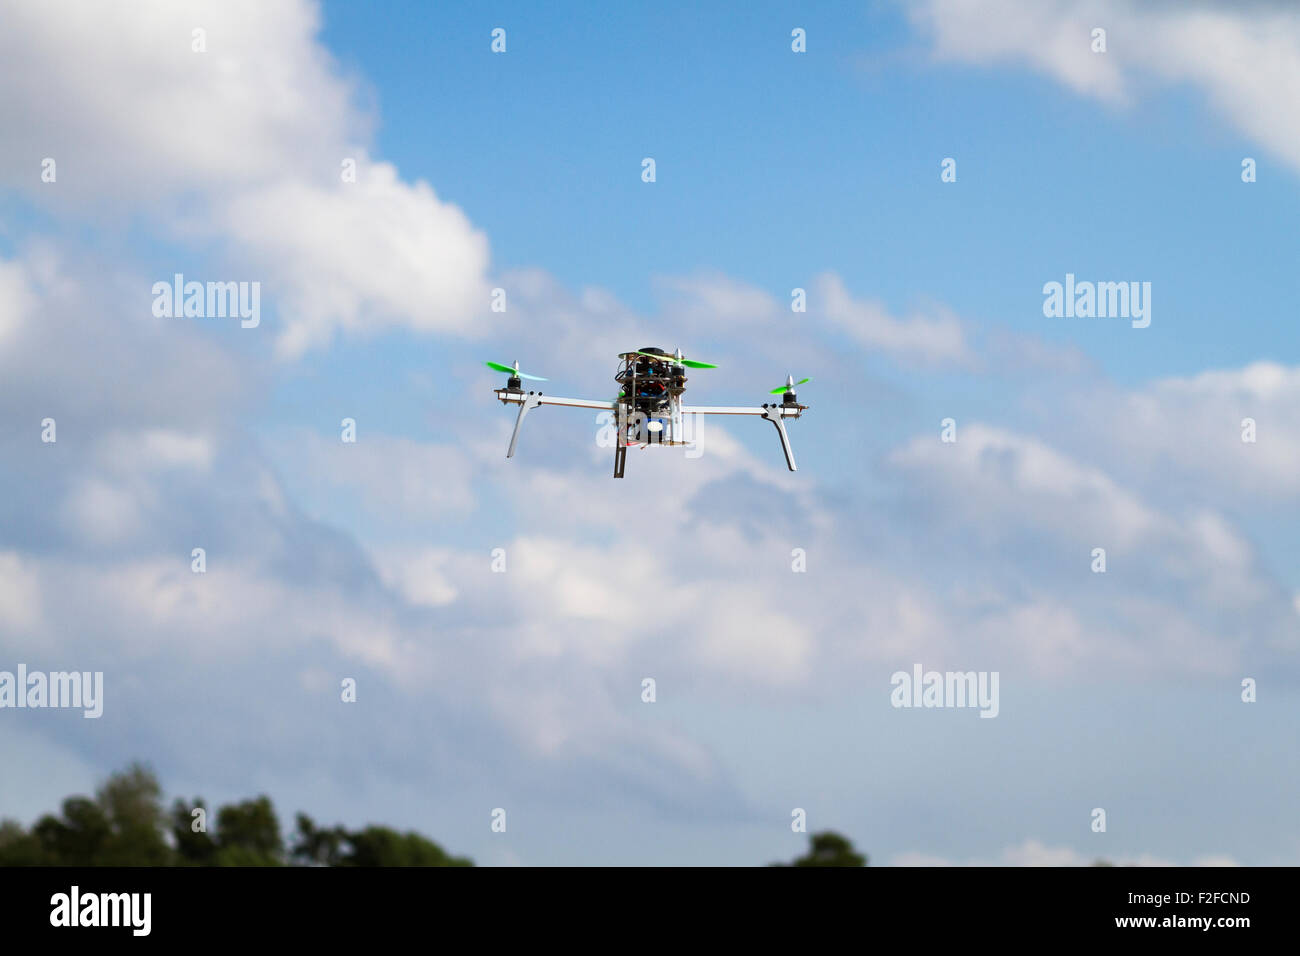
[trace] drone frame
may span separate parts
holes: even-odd
[[[519,408],[506,457],[514,457],[524,418],[531,409],[547,405],[614,411],[617,419],[614,478],[624,478],[627,448],[633,444],[689,445],[693,443],[678,439],[683,434],[685,415],[725,415],[760,417],[772,423],[777,431],[789,471],[793,472],[797,469],[785,422],[787,418],[799,418],[809,406],[799,403],[793,389],[788,389],[780,402],[763,403],[759,406],[690,406],[681,404],[681,396],[685,389],[685,374],[679,356],[665,355],[659,362],[672,365],[676,374],[672,384],[666,388],[666,409],[663,415],[652,415],[636,407],[637,366],[646,352],[629,352],[618,355],[623,362],[616,379],[625,387],[625,393],[615,400],[605,401],[549,396],[540,391],[524,391],[519,376],[511,375],[505,388],[494,389],[496,396],[503,404],[518,404]],[[651,422],[659,422],[660,429],[650,429]],[[629,431],[634,429],[638,439],[630,439]]]

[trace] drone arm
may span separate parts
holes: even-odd
[[[546,396],[539,392],[526,392],[507,388],[495,390],[497,396],[503,403],[516,404],[520,406],[506,458],[513,457],[523,420],[528,411],[541,405],[550,405],[611,410],[615,408],[614,402]]]
[[[736,407],[724,406],[682,406],[680,411],[684,414],[701,414],[736,415],[762,417],[768,417],[769,411],[781,418],[799,417],[806,406],[787,406],[779,404],[775,404],[763,407],[755,406]]]
[[[506,389],[496,389],[497,398],[506,403],[523,404],[532,400],[531,408],[540,405],[551,405],[609,410],[614,410],[615,402],[594,400],[566,398],[546,395],[539,392],[531,392],[527,393]]]
[[[798,418],[807,407],[799,404],[782,402],[763,405],[759,407],[683,406],[681,410],[683,414],[745,415],[761,417],[771,422],[777,429],[789,470],[793,472],[797,470],[792,450],[784,422],[785,418]]]
[[[613,410],[615,406],[613,401],[605,401],[554,397],[542,395],[539,403],[561,406],[609,410]]]

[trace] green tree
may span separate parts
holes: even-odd
[[[296,815],[296,837],[291,849],[292,859],[301,865],[330,866],[341,865],[344,844],[347,836],[346,831],[341,827],[321,829],[317,827],[312,819],[303,812]]]
[[[390,828],[372,825],[357,831],[349,831],[340,826],[321,830],[305,813],[297,815],[297,834],[292,851],[294,859],[308,865],[359,867],[471,866],[473,862],[466,858],[452,857],[438,844],[414,832],[400,833]]]
[[[164,835],[167,821],[162,802],[161,786],[153,772],[143,765],[133,764],[124,771],[112,774],[96,794],[96,802],[108,820],[109,832],[95,858],[82,861],[91,865],[145,866],[166,865],[175,862],[175,856]]]
[[[218,814],[217,864],[224,866],[271,866],[282,865],[284,861],[284,848],[279,825],[271,800],[265,795],[255,799],[221,807]]]
[[[29,832],[13,821],[0,824],[0,865],[107,865],[130,866],[167,865],[176,859],[164,836],[165,818],[161,803],[161,789],[153,772],[140,765],[133,765],[124,771],[111,775],[93,799],[82,796],[69,797],[62,802],[60,815],[48,814],[40,818]]]
[[[340,826],[321,829],[305,814],[297,814],[297,834],[288,856],[272,801],[265,795],[218,809],[214,834],[193,831],[193,808],[207,808],[202,799],[174,801],[169,812],[163,808],[161,787],[150,769],[137,764],[110,776],[93,798],[74,796],[63,801],[60,814],[43,815],[29,831],[13,820],[0,820],[0,866],[75,865],[145,866],[149,865],[258,866],[286,864],[337,866],[473,866],[470,859],[449,856],[439,845],[415,832],[400,833],[380,825],[351,832]]]
[[[830,830],[810,835],[810,847],[808,853],[787,864],[778,863],[772,865],[779,866],[810,867],[862,867],[869,864],[866,855],[858,853],[846,837]]]
[[[207,866],[216,865],[217,844],[206,830],[195,833],[194,826],[195,818],[193,813],[194,809],[204,809],[206,819],[206,803],[200,798],[196,798],[190,803],[178,798],[173,804],[171,818],[171,833],[180,863],[184,865]]]
[[[33,828],[33,833],[40,844],[43,852],[52,862],[59,864],[82,860],[99,861],[108,852],[113,836],[112,822],[100,803],[85,797],[71,797],[62,802],[62,816],[47,815],[41,818]]]
[[[339,865],[343,866],[398,867],[464,866],[473,866],[472,861],[465,858],[451,857],[436,843],[414,832],[399,833],[389,828],[371,825],[362,830],[347,834],[346,841],[350,849]]]
[[[2,820],[0,824],[0,866],[24,866],[47,865],[49,861],[36,835],[27,831],[19,822],[11,820]]]

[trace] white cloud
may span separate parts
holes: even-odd
[[[327,345],[334,332],[373,333],[387,326],[402,326],[420,332],[471,332],[486,312],[488,289],[484,276],[488,259],[487,240],[457,207],[440,201],[427,183],[404,184],[391,164],[363,164],[355,184],[320,185],[291,181],[237,195],[218,212],[224,234],[242,250],[249,270],[270,270],[269,295],[285,289],[281,310],[286,325],[277,343],[281,355],[295,357],[309,348]]]
[[[41,607],[43,599],[38,574],[19,553],[12,551],[0,551],[0,630],[9,635],[19,632],[28,633],[36,628],[42,617]]]
[[[0,317],[9,317],[8,341],[0,344],[0,399],[15,416],[23,416],[34,425],[46,417],[55,418],[60,443],[73,432],[85,439],[121,429],[122,423],[159,430],[157,435],[135,453],[162,454],[161,437],[204,432],[243,409],[263,370],[257,360],[235,355],[191,321],[155,318],[148,309],[148,280],[123,274],[96,259],[63,254],[41,241],[25,249],[20,258],[0,261]]]
[[[1071,414],[1063,420],[1070,428],[1076,445],[1134,481],[1216,501],[1262,496],[1273,501],[1293,500],[1300,491],[1300,475],[1294,465],[1300,458],[1300,368],[1258,361],[1239,369],[1210,370],[1191,376],[1162,379],[1133,390],[1099,389],[1071,404]],[[1254,442],[1243,441],[1243,422],[1248,418],[1254,421]]]
[[[400,593],[412,605],[434,608],[446,606],[456,600],[458,592],[450,583],[443,569],[459,556],[449,549],[401,547],[390,547],[371,551],[372,556],[381,575],[387,585]]]
[[[1283,5],[1126,2],[1122,0],[1051,0],[1030,4],[1009,0],[927,0],[908,6],[908,14],[932,36],[935,58],[984,65],[1002,62],[1024,63],[1062,82],[1076,92],[1119,105],[1132,100],[1143,82],[1191,86],[1202,91],[1219,115],[1298,170],[1300,160],[1300,11]],[[1092,53],[1091,32],[1099,26],[1107,31],[1107,52]]]
[[[1263,570],[1257,551],[1221,514],[1201,507],[1168,514],[1122,486],[1100,469],[1080,463],[1032,437],[967,423],[949,445],[932,436],[916,438],[890,455],[889,468],[901,481],[918,534],[943,536],[951,559],[969,581],[988,583],[973,603],[955,601],[949,625],[991,648],[1003,648],[1041,673],[1062,675],[1086,664],[1134,671],[1177,667],[1196,673],[1223,674],[1264,650],[1285,654],[1294,652],[1294,616],[1286,590]],[[1106,574],[1092,572],[1093,548],[1106,550]],[[1033,569],[1019,567],[1027,554],[1033,554]]]
[[[341,431],[331,438],[303,431],[278,432],[270,438],[273,453],[284,462],[291,459],[306,465],[301,472],[311,476],[313,495],[326,486],[354,494],[372,518],[388,519],[405,524],[432,520],[467,511],[475,502],[470,464],[456,445],[427,443],[372,432],[366,419],[357,422],[356,442],[342,442]]]
[[[725,275],[713,273],[690,276],[660,277],[656,285],[668,297],[671,312],[678,315],[685,313],[693,323],[703,321],[733,330],[762,328],[793,314],[788,303],[782,305],[768,292]]]
[[[97,544],[120,543],[139,532],[143,524],[143,515],[140,503],[130,489],[96,478],[87,478],[77,483],[64,506],[67,520],[74,535],[82,535]]]
[[[27,285],[24,271],[18,263],[0,260],[0,355],[18,330],[20,323],[28,320],[35,303]]]
[[[376,608],[354,600],[345,591],[324,585],[296,584],[267,573],[261,565],[212,555],[206,573],[195,574],[185,553],[177,555],[118,562],[104,571],[70,563],[48,569],[114,623],[114,634],[132,654],[162,655],[178,635],[188,635],[191,659],[210,663],[219,657],[282,652],[308,641],[327,640],[348,660],[386,670],[395,682],[415,681],[428,672],[428,656],[422,652],[403,652],[404,630]]]
[[[1038,440],[977,423],[962,424],[956,442],[943,443],[937,435],[918,437],[890,455],[890,464],[913,481],[927,483],[947,501],[996,535],[1002,527],[1010,533],[1025,525],[1051,530],[1059,536],[1073,536],[1080,527],[1115,550],[1128,550],[1149,533],[1158,518],[1132,493],[1123,489],[1099,469],[1080,464]]]
[[[363,416],[355,445],[309,433],[273,432],[261,444],[237,423],[264,390],[246,362],[233,360],[214,337],[147,315],[124,319],[114,277],[105,290],[79,274],[80,264],[38,251],[10,265],[0,313],[38,294],[42,322],[23,317],[1,362],[4,405],[31,426],[0,436],[11,480],[3,503],[4,555],[0,563],[0,623],[8,650],[39,647],[44,660],[112,670],[110,719],[124,721],[120,748],[187,763],[182,739],[205,714],[224,728],[219,749],[303,753],[303,737],[318,734],[319,713],[280,701],[288,692],[336,696],[339,675],[360,674],[364,698],[394,697],[408,727],[431,707],[455,715],[456,732],[420,732],[418,744],[481,763],[484,739],[507,767],[546,753],[677,807],[724,790],[712,755],[675,730],[648,728],[622,715],[610,686],[631,645],[653,633],[650,628],[615,641],[626,600],[658,566],[652,550],[627,563],[611,588],[608,552],[544,535],[509,536],[511,574],[489,575],[489,553],[427,546],[439,522],[467,514],[480,502],[472,483],[482,477],[475,443],[433,445],[378,434]],[[374,567],[347,537],[306,519],[262,459],[263,443],[307,472],[311,499],[327,494],[361,503],[371,530],[388,522],[415,544],[378,548]],[[59,421],[58,443],[42,444],[37,423],[49,408]],[[707,471],[714,474],[740,452],[722,439]],[[192,547],[207,549],[207,573],[191,572]],[[281,686],[249,687],[282,673],[308,676]],[[500,746],[506,733],[521,750]]]
[[[726,586],[715,580],[694,593],[690,591],[680,601],[682,606],[691,608],[701,634],[697,654],[701,662],[720,673],[758,686],[801,687],[812,677],[812,658],[815,642],[810,625],[795,618],[752,586],[738,585]]]
[[[894,317],[878,302],[853,300],[839,276],[827,273],[815,281],[815,306],[835,326],[841,329],[867,351],[881,351],[894,357],[931,364],[969,362],[971,358],[961,321],[953,314],[939,307],[932,315],[916,314],[903,318]]]
[[[630,659],[651,654],[666,668],[686,667],[740,687],[786,688],[807,682],[815,646],[807,624],[795,620],[761,584],[736,583],[721,573],[704,571],[709,561],[681,560],[683,538],[665,528],[653,541],[623,540],[611,546],[578,543],[557,537],[530,535],[502,542],[507,570],[493,574],[488,553],[442,556],[438,566],[446,589],[457,597],[446,609],[481,632],[492,632],[494,653],[503,664],[551,661],[584,674],[620,673]],[[665,562],[680,564],[674,572]]]
[[[882,302],[853,298],[839,275],[828,271],[812,278],[806,287],[806,313],[792,313],[790,300],[779,301],[768,292],[724,275],[709,274],[681,277],[660,277],[656,284],[667,296],[664,311],[676,321],[688,323],[691,328],[768,341],[784,356],[796,356],[800,362],[825,361],[833,353],[824,347],[809,347],[807,335],[791,335],[795,328],[843,333],[863,348],[908,364],[967,364],[972,358],[964,325],[953,313],[937,305],[926,314],[915,313],[902,318],[892,315]]]
[[[158,428],[132,432],[116,432],[105,437],[99,444],[101,462],[108,468],[126,467],[130,470],[183,468],[204,472],[210,470],[216,454],[216,448],[210,435],[192,434],[176,429]]]
[[[48,4],[6,3],[5,29],[0,36],[0,62],[8,95],[0,103],[0,123],[7,132],[0,173],[5,183],[52,202],[152,204],[189,189],[240,188],[263,182],[278,169],[296,170],[302,175],[318,164],[335,174],[343,157],[338,147],[365,132],[363,118],[351,108],[352,90],[314,39],[320,23],[315,4],[295,1],[269,3],[247,0],[177,4],[165,2],[103,3],[92,0],[63,0]],[[57,184],[40,182],[40,159],[51,156],[58,164]],[[192,51],[192,30],[206,30],[207,53]]]
[[[364,141],[372,120],[355,107],[356,85],[342,77],[317,39],[317,7],[305,0],[111,4],[88,1],[11,7],[0,40],[0,126],[7,131],[0,152],[0,181],[64,213],[98,208],[109,215],[150,213],[161,228],[207,244],[214,240],[240,281],[263,282],[263,307],[276,309],[283,323],[276,346],[283,357],[328,343],[338,331],[366,334],[389,326],[472,334],[487,305],[487,241],[457,208],[440,200],[426,183],[404,183],[391,165],[370,161]],[[57,182],[41,182],[41,159],[57,161]],[[192,30],[206,29],[207,53],[192,52]],[[357,182],[342,182],[342,163],[349,158],[357,163]],[[77,64],[75,69],[49,70],[50,64]]]

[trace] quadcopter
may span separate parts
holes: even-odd
[[[755,407],[711,406],[685,406],[680,403],[687,383],[686,369],[712,369],[718,366],[683,358],[680,348],[671,354],[660,348],[648,348],[619,354],[620,364],[614,380],[622,387],[619,396],[607,401],[554,397],[539,391],[523,391],[522,380],[544,381],[548,379],[520,372],[518,360],[511,366],[489,361],[485,363],[490,369],[509,374],[506,387],[493,390],[502,403],[520,405],[506,458],[513,458],[522,424],[528,411],[542,404],[613,411],[616,416],[614,478],[623,478],[627,447],[690,445],[684,423],[686,414],[757,416],[771,422],[777,430],[789,470],[797,470],[785,425],[786,418],[798,418],[809,406],[799,403],[793,388],[812,380],[805,378],[796,383],[790,375],[785,385],[771,390],[769,394],[783,394],[782,400]]]

